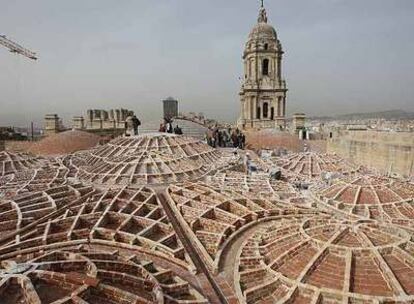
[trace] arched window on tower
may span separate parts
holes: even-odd
[[[256,118],[257,119],[261,119],[261,111],[260,107],[257,107]]]
[[[269,74],[269,61],[268,59],[264,59],[262,63],[262,73],[264,76],[268,76]]]
[[[274,107],[271,107],[271,115],[270,119],[273,120],[274,120]]]
[[[268,116],[268,104],[266,101],[263,105],[263,118],[267,118]]]
[[[264,49],[267,50],[268,50],[268,46],[267,42],[264,46]]]

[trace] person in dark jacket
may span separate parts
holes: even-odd
[[[178,135],[182,135],[183,133],[181,128],[177,125],[175,129],[174,127],[174,133]]]
[[[141,124],[140,120],[136,117],[136,116],[135,114],[132,118],[132,124],[134,132],[134,135],[138,135],[138,128]]]
[[[239,146],[240,149],[244,149],[245,148],[245,144],[246,138],[244,134],[245,133],[240,132],[238,136],[238,140]]]
[[[236,131],[233,131],[231,137],[231,138],[233,145],[234,148],[238,148],[239,144],[239,140],[238,135]]]

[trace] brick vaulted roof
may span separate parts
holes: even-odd
[[[122,137],[90,150],[43,158],[26,154],[0,153],[0,303],[94,304],[141,303],[373,303],[412,303],[414,299],[414,202],[414,185],[406,181],[368,174],[365,170],[334,155],[311,153],[291,154],[260,159],[252,153],[252,160],[258,164],[258,172],[246,175],[243,165],[244,154],[235,155],[233,150],[213,149],[197,139],[156,133],[127,138]],[[282,181],[270,179],[268,171],[276,166],[282,170]],[[305,182],[310,186],[303,190],[297,183]]]
[[[35,154],[47,156],[48,155],[63,155],[76,152],[76,151],[85,150],[92,148],[99,144],[100,140],[99,136],[94,134],[83,131],[75,130],[68,130],[70,131],[61,132],[56,134],[50,135],[39,141],[34,143],[30,146],[29,151]]]
[[[340,302],[372,303],[385,300],[410,301],[414,300],[414,282],[412,278],[414,273],[412,231],[403,229],[399,227],[368,220],[349,221],[325,216],[303,216],[271,222],[244,242],[239,261],[238,269],[240,281],[237,287],[245,296],[248,303],[273,303],[282,298],[289,299],[293,302],[310,303],[315,299],[325,303]]]
[[[88,182],[117,186],[128,185],[165,184],[200,178],[213,169],[225,164],[220,160],[223,156],[221,152],[213,149],[196,139],[172,135],[156,134],[158,135],[145,135],[134,137],[116,139],[108,144],[87,152],[75,154],[71,162],[79,171],[78,177]]]
[[[6,206],[2,206],[2,210],[14,215],[1,225],[1,236],[16,232],[0,250],[2,290],[15,290],[15,294],[6,294],[8,301],[24,296],[35,302],[40,299],[42,303],[51,303],[58,300],[70,300],[75,302],[100,303],[107,300],[111,303],[158,303],[162,300],[167,302],[186,300],[190,303],[207,303],[204,297],[187,282],[165,268],[164,263],[157,264],[154,260],[166,260],[183,271],[194,268],[165,213],[159,204],[154,192],[148,189],[135,190],[127,189],[100,192],[89,187],[83,188],[77,186],[52,188],[46,191],[15,199]],[[34,229],[27,229],[34,221],[38,222]]]
[[[307,152],[305,153],[301,153],[289,154],[283,157],[272,158],[266,160],[268,163],[277,165],[284,171],[286,176],[291,179],[309,180],[316,179],[320,179],[323,173],[332,172],[339,173],[347,175],[351,175],[358,171],[359,167],[334,155],[324,154],[320,154],[312,152]]]
[[[0,154],[0,176],[3,176],[24,171],[28,169],[40,167],[44,161],[42,159],[29,154],[23,153],[17,153],[19,152],[14,153],[5,151],[1,151]]]
[[[412,203],[414,190],[414,185],[410,183],[379,176],[368,176],[357,176],[340,179],[330,185],[324,185],[323,187],[316,189],[320,199],[327,205],[335,208],[347,214],[360,216],[360,217],[380,220],[403,219],[414,219],[414,208]]]

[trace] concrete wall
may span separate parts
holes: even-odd
[[[372,131],[340,130],[332,133],[332,138],[328,140],[328,153],[335,153],[344,158],[348,158],[356,163],[377,169],[383,174],[396,173],[405,176],[414,176],[414,132],[388,132]]]

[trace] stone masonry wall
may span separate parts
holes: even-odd
[[[390,132],[368,131],[348,131],[343,130],[334,133],[331,139],[328,140],[328,153],[335,153],[344,158],[348,158],[356,163],[377,169],[382,173],[396,173],[405,176],[412,176],[414,173],[414,133],[406,132]]]

